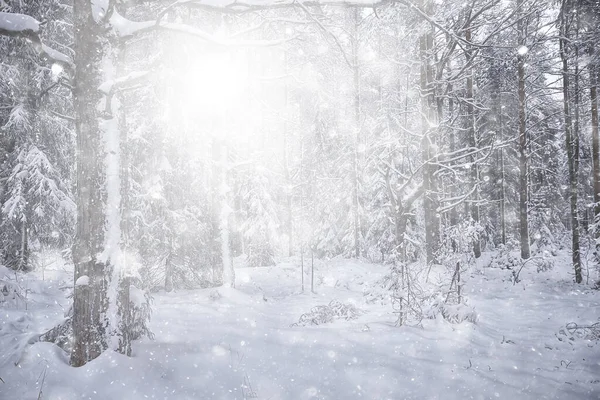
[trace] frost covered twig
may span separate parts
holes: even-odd
[[[245,373],[242,385],[242,392],[245,399],[254,398],[258,398],[258,394],[257,393],[254,389],[251,384],[250,379],[247,373]]]
[[[600,341],[600,321],[589,325],[580,325],[574,322],[567,323],[564,328],[559,331],[559,334],[569,337],[569,340],[573,340],[576,338],[593,341]]]

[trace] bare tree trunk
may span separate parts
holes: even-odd
[[[221,200],[220,203],[220,216],[219,225],[221,237],[221,257],[223,265],[223,285],[234,288],[235,286],[235,272],[230,254],[230,241],[229,212],[230,208],[229,203],[229,197],[227,192],[228,182],[228,155],[227,146],[223,143],[221,143],[220,150],[220,176],[222,193],[220,193]]]
[[[525,23],[523,9],[523,0],[518,0],[517,5],[520,14],[517,25],[517,29],[519,37],[518,40],[518,92],[519,126],[518,148],[519,156],[519,205],[520,239],[521,255],[522,259],[528,259],[530,255],[529,230],[528,223],[528,161],[527,157],[526,106],[525,75],[525,56],[527,51],[525,45]]]
[[[432,58],[434,36],[432,28],[420,37],[420,50],[421,68],[420,85],[422,102],[421,106],[423,139],[421,143],[422,147],[422,157],[425,164],[423,168],[424,209],[426,248],[426,255],[428,264],[437,262],[436,257],[439,240],[439,218],[437,214],[437,189],[434,175],[435,169],[433,165],[435,148],[435,132],[437,128],[437,116],[435,110],[436,106],[434,88],[433,57]],[[432,3],[428,2],[426,6],[426,12],[430,11]]]
[[[121,247],[123,251],[133,251],[132,239],[131,216],[131,203],[129,193],[130,178],[129,161],[129,149],[125,113],[120,112],[118,115],[118,125],[120,137],[119,146],[120,167],[119,172],[120,176],[121,210],[121,219],[120,223],[121,239]],[[134,321],[134,312],[131,308],[130,288],[133,283],[132,275],[132,266],[124,264],[131,261],[131,257],[123,257],[121,268],[124,272],[118,285],[118,295],[116,300],[118,303],[118,312],[120,325],[118,328],[119,342],[117,351],[131,357],[133,339],[131,334]],[[125,58],[125,53],[122,48],[119,51],[120,58],[119,61],[121,65]]]
[[[16,270],[18,271],[22,271],[28,268],[29,261],[28,238],[28,225],[26,221],[21,221],[20,225],[21,235],[21,243],[19,251],[19,259],[18,264]]]
[[[452,207],[449,211],[449,222],[450,226],[456,226],[458,223],[458,212],[457,207]],[[453,128],[454,127],[450,127],[451,130],[449,148],[450,146],[450,152],[452,153],[457,150],[458,146],[456,134]],[[450,118],[453,118],[454,112],[454,99],[451,95],[448,101],[448,113]],[[457,187],[456,180],[450,181],[450,197],[455,198],[457,195]],[[448,85],[448,92],[451,93],[453,86],[450,82]]]
[[[566,147],[568,159],[569,181],[569,190],[567,195],[570,201],[570,209],[572,240],[572,260],[575,273],[575,279],[578,284],[582,282],[580,251],[579,240],[579,222],[577,206],[578,189],[577,180],[577,166],[578,148],[573,129],[573,122],[570,108],[571,102],[569,76],[569,70],[567,48],[567,36],[570,34],[569,29],[569,20],[570,8],[567,4],[568,0],[563,0],[561,14],[561,39],[559,40],[560,52],[562,63],[563,93],[564,124]]]
[[[472,148],[478,148],[475,125],[474,96],[473,71],[472,65],[470,66],[467,73],[466,86],[466,91],[467,99],[466,106],[467,110],[469,143]],[[479,189],[477,188],[471,197],[470,209],[472,221],[478,226],[480,222],[480,217],[479,206],[477,202],[479,195]],[[478,156],[472,155],[472,163],[470,171],[471,175],[471,186],[479,186],[479,169],[478,165],[475,161]],[[478,236],[473,242],[473,251],[476,258],[481,257],[481,243]],[[473,55],[471,47],[467,44],[466,51],[466,63],[471,64]],[[466,41],[470,43],[472,35],[470,27],[466,27],[465,36]]]
[[[354,234],[355,257],[359,258],[361,254],[360,237],[360,207],[359,192],[360,180],[359,167],[360,127],[360,110],[361,106],[360,93],[360,69],[358,55],[359,48],[358,37],[360,11],[356,9],[353,11],[354,17],[353,63],[353,72],[354,88],[355,92],[354,97],[354,109],[356,137],[355,142],[353,166],[354,175],[353,180]]]
[[[219,191],[221,184],[221,159],[220,155],[221,149],[220,141],[214,136],[211,141],[211,158],[212,162],[211,175],[211,197],[212,233],[211,248],[213,284],[217,285],[223,283],[223,275],[225,268],[221,244],[221,213],[222,209],[221,198]]]
[[[290,258],[293,254],[293,196],[292,181],[289,164],[288,142],[289,138],[288,116],[286,112],[284,117],[283,136],[283,156],[284,170],[286,183],[288,186],[286,190],[287,192],[286,207],[287,205],[286,216],[286,229],[288,237],[288,255]],[[288,80],[285,80],[284,87],[284,105],[286,111],[288,109],[289,95]],[[288,62],[287,51],[284,54],[284,74],[288,75]]]
[[[598,68],[596,62],[590,62],[588,67],[590,86],[591,116],[592,153],[593,169],[593,183],[594,215],[594,230],[593,234],[596,239],[600,238],[600,230],[598,226],[600,215],[600,141],[598,127]],[[594,60],[594,46],[592,43],[591,55],[591,59]],[[596,248],[596,257],[598,258],[600,254],[600,249]]]

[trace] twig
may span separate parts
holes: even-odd
[[[43,375],[42,379],[41,384],[38,395],[37,400],[41,400],[42,399],[43,389],[44,384],[47,370],[48,365],[46,364],[44,369],[43,371]],[[39,378],[38,379],[39,381]]]

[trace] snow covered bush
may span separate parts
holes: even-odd
[[[301,315],[298,322],[291,325],[292,326],[297,326],[318,325],[330,323],[337,319],[343,319],[347,321],[357,319],[362,313],[362,311],[351,304],[345,304],[333,299],[328,305],[319,305],[312,308],[310,312]]]
[[[555,260],[546,250],[540,254],[530,258],[526,260],[519,259],[520,267],[512,270],[512,280],[514,284],[520,282],[520,275],[522,270],[527,267],[535,267],[538,273],[547,271],[553,269]]]
[[[266,175],[265,168],[257,167],[241,178],[240,199],[243,204],[240,214],[243,219],[241,230],[247,245],[246,249],[248,266],[253,267],[275,265],[275,250],[277,242],[278,230],[280,224],[276,204],[268,189],[272,186],[271,180]]]
[[[436,319],[439,314],[447,321],[451,323],[456,324],[466,321],[473,323],[476,323],[478,319],[478,315],[474,309],[465,302],[457,304],[450,304],[444,300],[442,296],[437,296],[434,300],[428,307],[424,313],[425,316],[430,319]]]
[[[507,269],[512,270],[520,267],[521,263],[521,259],[518,250],[518,243],[513,241],[509,241],[506,245],[499,245],[497,250],[492,257],[488,266],[490,268]]]
[[[25,303],[26,298],[24,290],[21,287],[16,280],[10,278],[10,272],[5,266],[0,266],[0,307],[10,307],[17,308]]]
[[[403,263],[396,263],[391,266],[389,272],[378,282],[378,289],[370,289],[364,293],[368,302],[379,302],[385,305],[388,301],[397,317],[396,325],[400,326],[408,324],[420,324],[424,318],[434,319],[439,315],[451,323],[459,323],[464,321],[477,322],[477,315],[473,308],[469,306],[462,291],[463,280],[460,278],[466,265],[455,260],[465,260],[458,252],[455,256],[447,259],[455,265],[446,265],[434,264],[429,266],[418,263],[407,264]]]
[[[424,317],[422,307],[430,296],[424,289],[421,281],[425,275],[426,269],[422,264],[416,263],[409,264],[400,262],[396,262],[390,266],[390,271],[380,279],[374,287],[366,289],[363,294],[366,298],[367,303],[389,304],[397,316],[396,325],[401,326],[407,324],[419,324]]]
[[[72,317],[73,309],[71,306],[65,315],[65,319],[60,323],[55,326],[51,329],[39,336],[39,340],[43,342],[48,342],[53,343],[59,347],[67,353],[70,353],[72,349],[73,334]]]

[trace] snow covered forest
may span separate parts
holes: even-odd
[[[600,75],[600,0],[0,0],[0,399],[496,399],[600,399],[600,143],[597,99]]]

